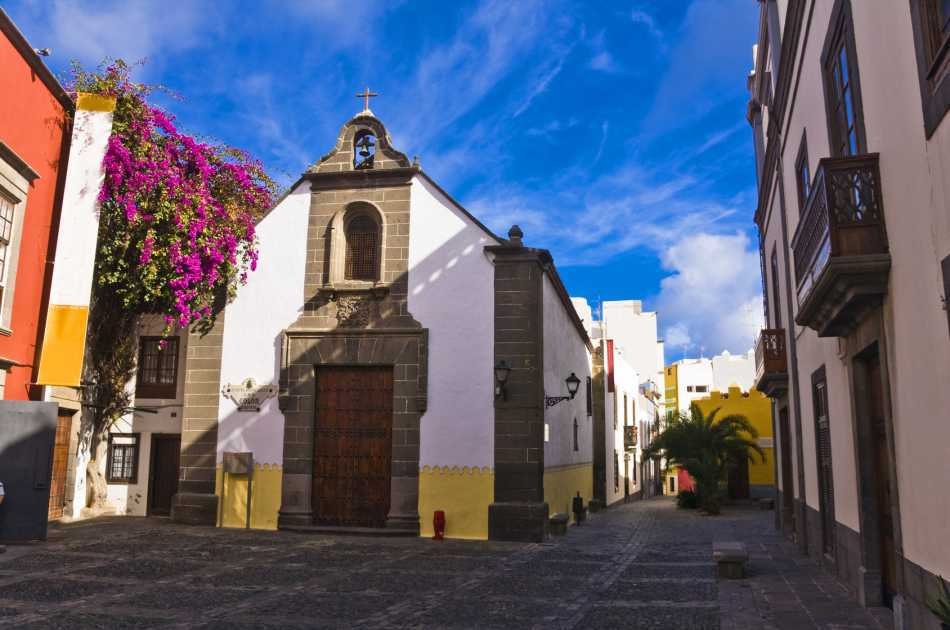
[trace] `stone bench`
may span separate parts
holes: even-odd
[[[552,535],[566,535],[569,521],[569,515],[562,513],[554,513],[549,519],[549,530]]]
[[[718,569],[718,576],[723,579],[741,579],[745,577],[745,569],[748,558],[748,554],[745,544],[738,542],[718,542],[713,544],[713,557]]]

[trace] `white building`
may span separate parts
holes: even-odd
[[[611,320],[594,320],[590,306],[584,298],[572,298],[575,308],[582,318],[595,346],[593,362],[594,497],[603,506],[654,494],[653,480],[659,478],[655,464],[644,465],[641,453],[646,446],[658,420],[662,388],[656,384],[658,364],[662,376],[662,342],[656,339],[656,313],[643,313],[640,301],[608,302],[603,304],[604,314],[610,305]],[[646,374],[642,376],[634,365],[645,366]]]
[[[677,361],[665,368],[666,412],[687,412],[694,401],[708,397],[712,391],[728,391],[730,387],[738,387],[745,392],[749,391],[752,387],[755,375],[755,359],[753,350],[741,355],[733,355],[726,351],[711,358],[687,358]]]

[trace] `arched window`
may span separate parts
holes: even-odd
[[[379,225],[371,217],[361,213],[349,221],[345,227],[346,247],[344,279],[351,280],[374,281],[378,279]]]

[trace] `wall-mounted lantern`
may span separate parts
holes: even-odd
[[[559,396],[553,397],[545,396],[545,408],[549,408],[554,406],[560,402],[574,399],[579,388],[581,380],[572,372],[569,377],[566,378],[565,381],[569,395],[565,396]]]
[[[503,400],[507,400],[506,383],[511,371],[511,368],[505,360],[499,360],[494,367],[495,383],[495,396],[497,397],[501,396]]]

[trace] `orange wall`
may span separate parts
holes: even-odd
[[[5,34],[0,33],[0,103],[0,138],[41,176],[31,184],[28,195],[20,246],[11,323],[12,334],[0,333],[0,355],[30,367],[13,367],[7,375],[3,398],[23,400],[28,398],[39,334],[38,324],[44,304],[44,277],[46,273],[47,250],[54,212],[63,142],[69,142],[64,130],[66,116],[64,107],[24,59]]]

